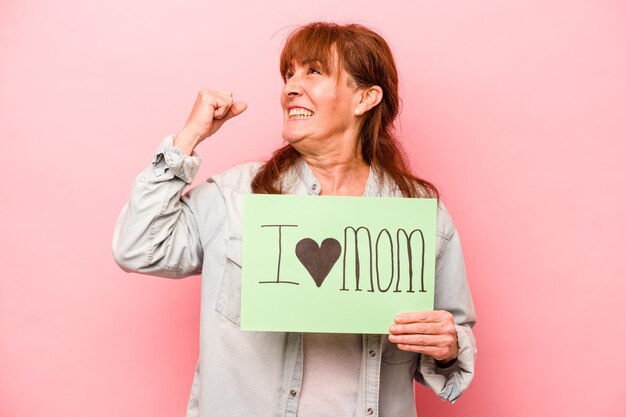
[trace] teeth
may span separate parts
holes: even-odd
[[[289,117],[292,118],[297,118],[302,119],[311,117],[314,113],[313,112],[306,109],[300,108],[293,108],[289,110]]]

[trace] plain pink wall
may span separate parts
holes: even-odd
[[[241,161],[264,158],[281,143],[280,80],[276,66],[281,43],[291,26],[319,19],[361,22],[382,32],[395,51],[400,71],[404,107],[399,128],[417,172],[436,183],[452,212],[463,240],[470,282],[479,316],[477,376],[469,391],[453,406],[441,402],[426,389],[417,389],[419,416],[626,416],[623,376],[626,372],[624,310],[626,287],[625,249],[626,125],[626,7],[623,1],[566,0],[366,2],[361,1],[265,2],[118,0],[97,3],[75,0],[35,1],[3,1],[0,6],[0,93],[2,200],[2,269],[0,281],[0,417],[51,416],[183,416],[198,350],[199,277],[178,281],[124,274],[114,263],[110,251],[112,228],[136,174],[148,163],[153,150],[164,135],[181,129],[199,88],[230,89],[249,104],[247,112],[198,149],[204,160],[198,180]]]

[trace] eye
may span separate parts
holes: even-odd
[[[289,70],[287,71],[286,71],[283,78],[285,79],[283,80],[287,80],[289,79],[293,76],[293,72]]]
[[[316,74],[320,75],[321,73],[322,72],[318,69],[314,67],[310,67],[308,70],[308,73],[311,74]]]

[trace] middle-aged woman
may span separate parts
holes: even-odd
[[[268,162],[244,164],[214,176],[183,196],[182,191],[194,178],[200,161],[193,151],[200,142],[214,134],[226,121],[244,112],[247,104],[234,100],[230,92],[201,90],[183,130],[165,138],[149,166],[136,178],[130,198],[117,221],[113,243],[114,258],[124,270],[173,278],[202,274],[200,352],[186,416],[415,416],[414,379],[433,389],[443,399],[455,401],[470,383],[474,372],[475,340],[471,329],[476,317],[467,283],[459,239],[447,210],[439,203],[437,227],[435,311],[398,314],[388,336],[374,335],[255,332],[243,332],[239,329],[243,195],[251,193],[358,196],[437,197],[435,187],[411,174],[392,130],[399,106],[397,72],[389,46],[378,34],[358,24],[342,25],[317,22],[302,27],[291,33],[281,54],[280,67],[284,83],[281,95],[284,123],[283,136],[288,144],[276,151]]]

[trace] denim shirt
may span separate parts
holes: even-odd
[[[207,416],[296,416],[303,373],[302,335],[297,333],[265,332],[241,332],[240,327],[240,303],[243,195],[251,193],[251,182],[261,163],[245,163],[213,177],[183,195],[183,191],[196,175],[200,161],[197,155],[185,156],[172,146],[173,136],[168,135],[154,155],[151,165],[136,177],[131,194],[116,223],[113,240],[113,254],[118,265],[126,271],[178,279],[202,273],[200,332],[200,356],[195,370],[186,417]],[[415,416],[414,380],[428,386],[442,399],[454,402],[468,386],[473,376],[476,350],[472,328],[476,319],[473,303],[465,275],[465,268],[458,234],[445,207],[439,203],[437,229],[435,308],[449,311],[454,315],[459,347],[458,359],[449,368],[439,368],[431,357],[399,350],[385,335],[363,335],[361,365],[355,417],[379,416],[384,417]],[[321,186],[303,159],[283,177],[283,185],[289,194],[319,195]],[[364,196],[402,196],[395,186],[371,168]]]

